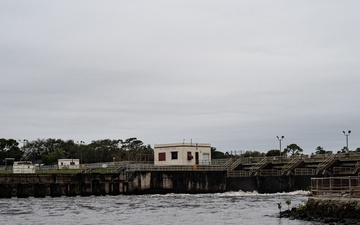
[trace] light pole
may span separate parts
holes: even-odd
[[[343,133],[345,135],[346,139],[346,146],[347,154],[349,152],[348,143],[348,136],[350,135],[351,131],[352,130],[348,130],[347,134],[344,130]]]
[[[29,141],[25,139],[21,140],[19,138],[19,143],[20,141],[23,145],[24,148],[25,144],[26,143]]]
[[[79,141],[81,142],[77,141],[78,145],[79,143],[80,151],[80,164],[82,164],[82,148],[81,144],[82,144],[86,143],[83,141]]]
[[[283,140],[284,136],[278,137],[280,136],[276,136],[279,141],[279,145],[280,155],[281,158],[281,141]]]
[[[19,142],[21,142],[23,146],[22,146],[24,153],[26,149],[25,150],[25,146],[28,142],[28,140],[26,139],[20,140],[19,138]],[[21,162],[23,159],[24,158],[21,158]]]

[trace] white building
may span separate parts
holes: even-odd
[[[154,144],[154,165],[211,165],[211,145],[202,143],[175,143],[171,144]]]
[[[80,168],[79,159],[58,159],[58,165],[59,169],[78,169]]]
[[[13,165],[13,173],[35,173],[35,165],[32,164],[32,162],[26,161],[15,161]]]

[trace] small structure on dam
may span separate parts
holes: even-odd
[[[183,143],[161,144],[154,144],[154,165],[157,166],[162,165],[166,166],[173,165],[211,165],[211,145],[203,143],[194,143]]]
[[[15,161],[13,165],[13,173],[16,174],[31,174],[35,173],[35,165],[31,164],[33,163],[29,161]]]
[[[78,169],[80,168],[79,159],[58,159],[58,165],[59,169]]]

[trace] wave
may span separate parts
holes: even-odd
[[[218,195],[223,196],[261,196],[306,196],[310,194],[310,192],[309,191],[299,190],[298,191],[288,192],[269,193],[258,193],[257,191],[247,192],[242,191],[232,192],[219,193]]]
[[[163,195],[159,195],[157,194],[153,195],[149,195],[149,196],[156,197],[162,196],[167,197],[173,197],[177,198],[193,196],[192,197],[210,196],[219,197],[237,197],[258,196],[307,196],[311,193],[309,191],[301,190],[290,192],[269,193],[258,193],[257,191],[247,192],[243,191],[239,190],[241,191],[232,191],[221,193],[198,194],[175,193],[171,193]]]

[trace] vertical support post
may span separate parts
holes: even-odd
[[[348,136],[350,135],[351,131],[352,130],[348,130],[347,134],[344,130],[343,133],[346,137],[346,153],[349,153],[348,142]]]
[[[330,195],[332,198],[333,188],[333,180],[331,177],[329,180],[329,185]]]
[[[277,136],[276,136],[279,142],[279,146],[280,156],[280,162],[281,160],[281,155],[282,157],[281,152],[281,142],[284,137],[285,136],[279,136],[281,137]]]
[[[349,175],[349,197],[350,199],[352,194],[351,191],[351,178]]]

